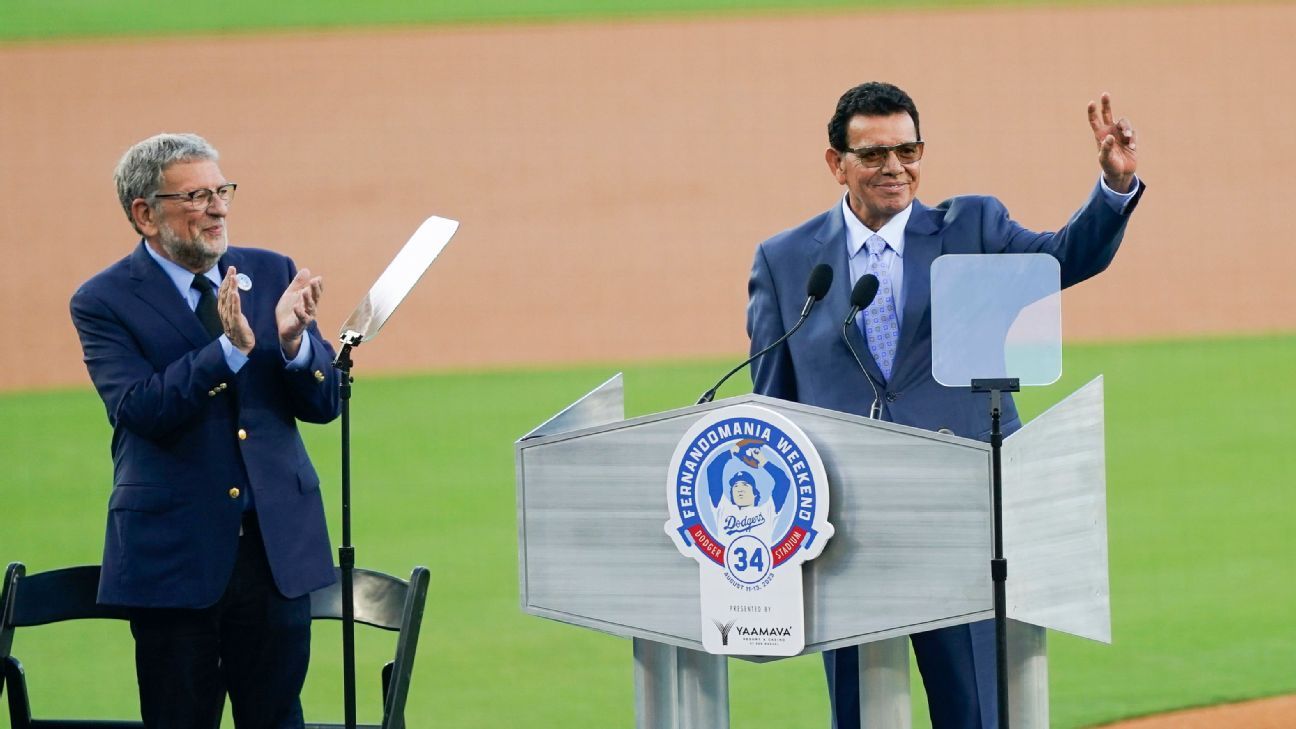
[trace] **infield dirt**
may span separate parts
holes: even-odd
[[[7,264],[0,272],[8,345],[0,349],[1,389],[86,384],[66,301],[80,282],[130,250],[135,240],[113,196],[110,171],[124,148],[155,131],[198,130],[222,150],[222,171],[241,188],[230,220],[233,242],[277,248],[328,279],[321,323],[328,337],[422,219],[431,213],[462,220],[461,232],[360,363],[366,371],[732,355],[744,349],[745,284],[755,243],[832,206],[840,193],[824,166],[825,123],[840,92],[863,79],[891,79],[916,97],[929,143],[920,198],[930,204],[960,192],[995,193],[1028,228],[1056,229],[1082,201],[1099,176],[1084,106],[1105,89],[1138,129],[1142,175],[1149,187],[1112,269],[1064,296],[1064,332],[1083,340],[1296,329],[1296,296],[1287,281],[1296,262],[1281,202],[1295,197],[1296,139],[1287,129],[1296,101],[1272,83],[1289,72],[1296,5],[863,13],[750,19],[425,29],[0,47],[0,236]]]

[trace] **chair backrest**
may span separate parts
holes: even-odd
[[[13,563],[8,566],[0,592],[0,660],[4,665],[4,680],[0,682],[0,693],[8,683],[12,726],[25,726],[30,716],[21,664],[10,653],[15,629],[77,619],[129,619],[126,608],[99,605],[96,600],[100,568],[96,565],[74,567],[27,575],[24,564]],[[383,671],[384,699],[383,729],[403,729],[405,707],[428,589],[429,573],[425,567],[415,567],[408,581],[383,573],[358,568],[353,571],[353,601],[355,622],[399,632],[394,660]],[[312,619],[342,619],[342,598],[340,582],[311,593]],[[139,726],[139,723],[87,722],[82,726]],[[15,709],[26,716],[14,716]]]
[[[4,629],[34,626],[79,619],[127,619],[127,610],[121,607],[100,605],[96,602],[100,569],[98,565],[78,566],[27,575],[22,563],[12,563],[7,571],[5,589],[12,595],[7,613],[4,618]]]
[[[354,617],[357,622],[388,630],[400,630],[403,625],[403,616],[409,591],[414,580],[408,582],[384,573],[358,568],[353,569],[353,595]],[[331,585],[311,593],[312,619],[342,619],[342,577],[340,568],[335,568],[336,581]],[[416,568],[415,574],[421,569],[426,573],[426,568]]]
[[[12,610],[11,604],[14,597],[14,582],[21,578],[25,573],[25,566],[20,563],[12,563],[7,566],[3,582],[0,586],[0,659],[8,658],[12,644],[13,630],[10,624],[9,615]],[[3,682],[0,682],[0,692],[3,692]]]
[[[99,573],[99,566],[81,566],[28,575],[24,564],[15,562],[8,565],[0,592],[0,659],[9,659],[15,629],[78,619],[126,619],[124,608],[97,605],[96,601]]]
[[[383,729],[404,729],[404,714],[427,594],[429,579],[428,569],[420,566],[413,569],[408,582],[383,573],[357,568],[352,571],[354,618],[356,622],[380,628],[399,631],[394,659],[384,668],[383,685],[384,705]],[[342,590],[340,569],[335,570],[339,579],[332,585],[311,594],[312,618],[342,620]]]
[[[15,729],[30,727],[47,727],[51,729],[70,725],[65,722],[36,720],[32,718],[22,665],[11,653],[15,629],[78,619],[127,619],[124,608],[97,605],[96,601],[99,573],[99,566],[81,566],[28,575],[23,563],[11,563],[6,570],[0,596],[0,692],[7,685],[11,726]],[[76,722],[83,729],[138,729],[143,725],[139,722],[103,721]]]

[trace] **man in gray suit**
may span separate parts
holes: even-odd
[[[753,354],[778,338],[799,319],[808,274],[817,263],[829,264],[839,280],[796,335],[753,365],[755,393],[867,416],[876,403],[883,420],[985,440],[989,438],[988,395],[941,386],[931,376],[930,265],[937,256],[949,253],[1047,253],[1059,260],[1063,287],[1073,285],[1103,271],[1115,257],[1129,216],[1145,188],[1136,176],[1136,136],[1128,120],[1114,118],[1107,93],[1087,108],[1102,177],[1072,220],[1055,232],[1031,232],[1010,219],[1004,205],[990,196],[958,196],[930,208],[916,199],[924,149],[916,105],[904,91],[888,83],[868,82],[844,93],[828,125],[829,146],[824,155],[830,172],[846,190],[844,196],[827,211],[762,243],[756,253],[749,285],[747,327]],[[934,729],[989,729],[997,725],[993,621],[984,621],[912,635],[912,642],[927,694]],[[859,729],[858,651],[848,648],[823,653],[835,729]],[[847,332],[863,363],[863,372],[840,335],[841,318],[848,312],[850,287],[867,272],[879,277],[878,295]],[[1002,421],[1005,434],[1021,427],[1011,398],[1005,398]]]

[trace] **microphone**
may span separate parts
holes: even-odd
[[[806,289],[807,293],[807,299],[800,314],[800,318],[793,329],[800,325],[809,314],[814,305],[824,297],[830,288],[834,275],[831,266],[822,263],[815,266],[808,277]]]
[[[879,288],[879,280],[874,274],[865,274],[858,279],[853,288],[850,297],[851,307],[842,324],[841,331],[841,336],[871,387],[874,397],[869,413],[870,419],[877,419],[880,414],[880,402],[876,386],[847,335],[848,327],[852,325],[858,312],[868,307],[876,296]]]
[[[851,292],[850,301],[852,306],[846,318],[847,323],[853,321],[858,312],[870,306],[878,291],[880,284],[878,279],[875,275],[870,273],[860,277],[855,284]]]
[[[712,387],[700,396],[695,404],[702,404],[712,402],[717,391],[732,375],[785,341],[802,326],[816,303],[822,299],[830,289],[834,274],[830,265],[820,263],[813,268],[807,280],[807,298],[796,323],[788,331],[773,342],[729,371]]]

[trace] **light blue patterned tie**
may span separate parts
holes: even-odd
[[[889,381],[898,343],[898,322],[890,277],[883,265],[882,255],[888,245],[881,236],[874,235],[865,242],[869,253],[869,261],[866,273],[875,275],[879,281],[879,288],[873,303],[859,314],[859,323],[865,335],[869,349],[883,374],[885,380]]]

